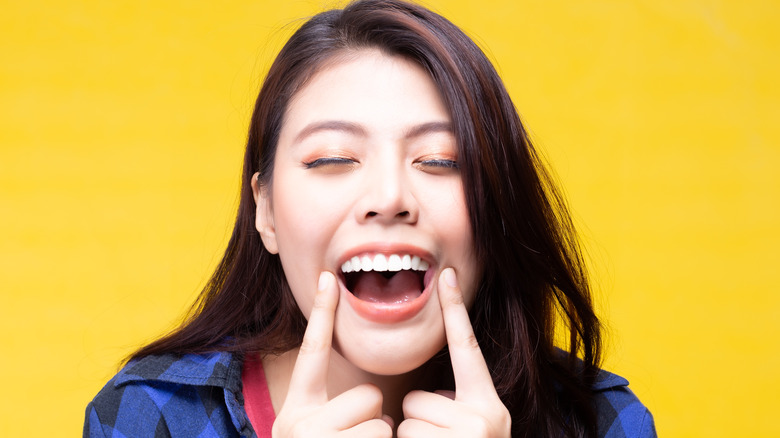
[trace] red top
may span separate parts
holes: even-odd
[[[271,438],[272,425],[275,419],[275,414],[271,400],[261,360],[258,357],[254,356],[247,356],[244,362],[242,372],[243,395],[245,402],[245,409],[251,423],[259,438]]]

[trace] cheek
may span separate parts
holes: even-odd
[[[476,261],[475,244],[469,214],[461,184],[459,182],[455,185],[451,186],[449,191],[431,202],[436,205],[435,209],[437,228],[441,231],[439,235],[443,246],[446,258],[442,260],[445,265],[454,267],[458,275],[458,279],[466,305],[470,308],[474,301],[482,271],[482,267]]]
[[[471,269],[465,269],[459,280],[461,289],[466,307],[470,310],[476,298],[477,292],[479,288],[479,284],[482,270],[475,266]]]
[[[425,190],[426,185],[422,185],[423,189],[419,191],[421,197],[424,198],[424,205],[433,206],[432,212],[436,215],[436,222],[445,221],[451,223],[452,227],[462,230],[469,227],[469,215],[462,184],[459,178],[453,178],[445,184],[443,183],[435,190]]]
[[[300,309],[307,318],[310,313],[316,291],[316,282],[319,274],[314,256],[314,248],[312,236],[300,226],[296,226],[294,222],[287,222],[282,226],[277,228],[277,239],[279,246],[279,255],[287,282]]]
[[[298,306],[307,318],[310,313],[320,272],[326,268],[327,252],[336,229],[341,220],[337,215],[334,200],[324,194],[322,189],[315,190],[309,187],[302,187],[293,180],[280,178],[275,184],[273,211],[274,226],[280,259],[288,282]]]
[[[302,183],[302,178],[296,177],[294,173],[283,171],[286,169],[280,169],[274,183],[273,202],[273,217],[277,240],[280,242],[280,255],[284,256],[282,250],[287,253],[299,253],[307,242],[316,245],[319,225],[322,221],[322,195],[316,189]]]

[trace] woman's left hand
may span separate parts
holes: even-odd
[[[427,437],[489,437],[494,438],[511,436],[511,416],[495,391],[491,376],[473,331],[460,289],[453,268],[446,268],[441,274],[438,280],[438,292],[452,364],[456,388],[453,399],[451,392],[438,392],[412,391],[405,398],[403,402],[404,421],[398,426],[397,433],[398,438]]]

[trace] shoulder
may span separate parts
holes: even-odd
[[[87,406],[83,436],[111,436],[118,432],[122,436],[148,436],[161,437],[179,434],[185,436],[211,435],[226,436],[251,435],[244,412],[241,391],[241,359],[229,353],[218,352],[206,354],[170,355],[151,356],[130,362],[112,378]]]
[[[639,437],[646,438],[657,437],[654,422],[652,415],[629,388],[629,382],[624,378],[615,374],[601,370],[593,386],[594,400],[598,418],[598,436],[608,438]]]

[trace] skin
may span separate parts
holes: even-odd
[[[376,50],[360,50],[334,60],[324,67],[291,99],[280,134],[271,185],[261,188],[253,178],[258,228],[267,250],[279,254],[292,293],[309,323],[301,348],[262,360],[277,418],[273,426],[274,436],[392,436],[407,437],[426,436],[509,436],[509,415],[496,393],[466,313],[473,300],[480,271],[474,258],[473,240],[459,171],[450,164],[457,162],[457,148],[449,126],[450,118],[434,83],[422,68],[403,58],[385,55]],[[353,254],[417,251],[431,263],[428,300],[408,318],[390,323],[371,319],[356,311],[340,274],[341,262]],[[456,384],[456,393],[423,392],[422,368],[445,344],[449,345]]]
[[[394,420],[382,415],[382,392],[378,387],[367,383],[355,387],[331,399],[328,395],[328,366],[333,352],[331,343],[335,312],[339,296],[334,276],[327,272],[322,273],[318,290],[302,345],[298,352],[285,402],[273,425],[273,435],[279,437],[320,436],[359,437],[510,437],[511,417],[493,388],[492,379],[473,332],[460,288],[454,271],[449,268],[444,270],[438,280],[439,303],[445,323],[446,333],[456,385],[456,393],[440,392],[410,391],[404,398],[402,404],[404,419],[393,434]]]

